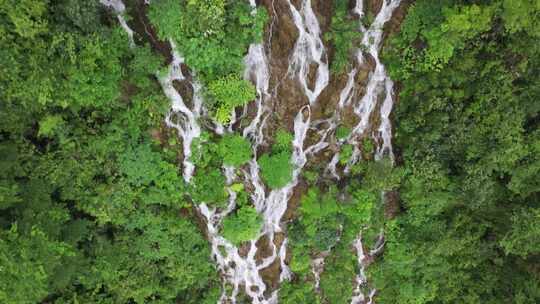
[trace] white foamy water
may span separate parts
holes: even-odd
[[[105,6],[110,7],[114,10],[117,16],[117,18],[121,26],[127,34],[129,38],[131,48],[135,46],[133,35],[134,37],[134,32],[128,25],[124,17],[125,10],[125,6],[122,0],[100,0],[100,3]]]
[[[288,202],[298,181],[299,176],[307,161],[307,157],[319,150],[317,148],[323,140],[304,149],[305,142],[310,125],[311,115],[309,106],[304,106],[295,117],[294,125],[293,152],[291,158],[291,162],[293,166],[292,180],[282,188],[271,190],[267,195],[260,176],[260,170],[255,158],[249,162],[249,171],[244,172],[247,180],[254,188],[251,197],[253,203],[263,220],[263,226],[257,238],[248,242],[248,248],[246,257],[240,256],[238,248],[219,235],[219,226],[224,217],[234,209],[235,205],[234,199],[230,199],[228,207],[223,210],[217,210],[209,207],[204,203],[199,205],[200,212],[207,220],[208,235],[212,249],[212,256],[226,281],[232,288],[232,292],[228,294],[224,292],[221,298],[222,303],[228,302],[236,303],[236,297],[242,289],[252,299],[252,303],[277,303],[277,291],[273,292],[269,298],[265,296],[266,287],[259,272],[278,260],[281,269],[280,276],[280,281],[289,279],[291,274],[285,262],[287,245],[288,241],[286,237],[279,248],[274,244],[275,234],[282,231],[281,219],[286,211]],[[256,241],[264,236],[267,237],[271,255],[258,261],[255,256],[257,252]],[[231,184],[234,178],[226,168],[227,183]]]
[[[312,121],[311,107],[329,82],[329,75],[326,51],[322,42],[319,23],[311,6],[311,0],[302,0],[300,10],[287,0],[299,36],[289,60],[290,66],[287,74],[295,76],[310,104],[301,108],[295,116],[291,156],[292,180],[282,188],[270,190],[264,185],[258,163],[258,148],[266,143],[264,136],[267,121],[271,114],[271,104],[273,96],[269,95],[270,72],[268,60],[263,44],[252,44],[244,61],[244,79],[249,80],[256,86],[257,100],[244,108],[243,114],[232,113],[231,122],[224,126],[212,120],[203,105],[202,86],[194,79],[190,84],[193,89],[193,101],[186,103],[172,83],[188,81],[182,72],[183,58],[173,41],[170,41],[173,59],[166,72],[157,75],[163,91],[172,104],[165,121],[168,126],[177,130],[183,144],[184,157],[183,164],[183,177],[189,184],[196,168],[190,160],[192,143],[201,133],[200,118],[206,118],[213,123],[208,129],[219,135],[233,133],[233,125],[243,126],[239,121],[246,118],[248,112],[254,117],[240,133],[252,143],[253,158],[240,170],[226,166],[222,168],[227,181],[228,205],[221,209],[209,207],[213,202],[201,202],[196,208],[206,220],[207,235],[216,267],[222,275],[224,287],[220,303],[236,303],[238,294],[245,292],[255,304],[277,304],[278,291],[268,292],[268,288],[262,278],[261,271],[277,262],[280,266],[279,281],[290,279],[291,273],[286,263],[288,239],[280,235],[286,228],[282,220],[304,167],[311,157],[331,145],[339,147],[346,143],[354,144],[353,156],[346,165],[344,173],[348,173],[352,165],[358,161],[361,153],[357,141],[369,127],[369,118],[377,107],[379,100],[384,94],[384,100],[380,108],[381,124],[377,131],[382,144],[377,147],[376,156],[378,160],[385,154],[392,156],[390,115],[393,105],[393,85],[378,57],[382,38],[382,26],[387,22],[400,1],[384,1],[381,11],[376,17],[374,23],[367,29],[360,27],[364,34],[362,44],[375,63],[375,69],[369,76],[366,94],[357,101],[356,96],[358,89],[355,82],[356,68],[349,72],[347,83],[340,93],[338,107],[331,118]],[[230,185],[243,181],[249,191],[251,202],[262,218],[262,227],[257,237],[243,245],[241,257],[239,248],[220,235],[219,231],[224,218],[236,209],[236,194]],[[371,303],[375,290],[364,296],[360,287],[366,282],[363,266],[367,256],[377,254],[384,247],[384,239],[381,232],[380,242],[367,254],[363,251],[361,235],[355,242],[360,269],[357,279],[358,285],[351,303]],[[360,121],[347,139],[338,140],[332,138],[341,120],[341,112],[351,105]],[[133,32],[124,20],[125,5],[119,0],[99,0],[114,10],[122,27],[130,38],[130,44],[134,47]],[[325,171],[334,178],[339,179],[337,168],[340,155],[338,151],[333,156]],[[268,257],[256,258],[258,249],[255,243],[263,237],[268,240]],[[312,262],[317,288],[320,275],[324,268],[324,256]],[[362,1],[358,0],[353,12],[364,16]],[[307,145],[308,131],[313,133],[315,143]],[[358,52],[357,58],[360,64],[367,61],[363,53]],[[311,69],[315,69],[313,82],[307,79]],[[280,245],[275,239],[279,237],[283,239]],[[255,8],[255,0],[250,0],[250,4]]]
[[[165,75],[157,75],[164,93],[171,102],[171,110],[167,116],[165,121],[168,127],[175,128],[182,139],[184,156],[183,165],[183,176],[185,181],[189,182],[194,172],[195,168],[190,159],[192,152],[192,144],[194,139],[199,137],[201,133],[201,129],[198,120],[203,109],[201,86],[198,82],[194,81],[192,83],[193,92],[192,107],[190,108],[185,104],[183,98],[173,85],[173,81],[181,81],[185,79],[181,69],[181,65],[184,61],[182,56],[179,53],[174,42],[171,39],[170,43],[172,50],[173,59]]]
[[[252,44],[249,48],[248,54],[244,60],[245,67],[244,79],[252,81],[256,87],[257,95],[255,103],[257,111],[255,117],[243,131],[243,136],[252,140],[255,148],[264,143],[264,136],[263,132],[265,123],[268,116],[269,106],[264,102],[269,100],[269,96],[268,92],[270,75],[268,67],[268,61],[264,52],[264,46],[261,44]]]
[[[365,94],[358,103],[354,105],[354,112],[359,118],[359,123],[355,126],[351,135],[351,143],[358,144],[357,138],[363,135],[370,125],[370,118],[382,94],[386,97],[381,108],[381,125],[378,130],[380,136],[383,140],[383,146],[378,151],[377,155],[381,158],[384,151],[392,153],[391,140],[391,124],[389,118],[393,105],[393,83],[387,74],[385,67],[380,61],[379,54],[381,48],[383,35],[383,27],[390,19],[394,11],[399,5],[402,0],[383,1],[381,9],[368,29],[360,25],[360,29],[365,31],[362,40],[362,46],[368,53],[375,63],[375,69],[369,76]],[[357,52],[358,64],[365,64],[367,61],[361,49]],[[361,16],[366,15],[362,11],[362,0],[357,0],[355,12]]]
[[[360,25],[360,29],[364,34],[362,41],[363,50],[365,48],[375,64],[375,70],[369,74],[365,95],[361,99],[354,107],[354,113],[359,116],[359,121],[349,138],[349,142],[355,145],[355,150],[344,171],[350,170],[351,166],[359,160],[360,154],[358,137],[362,136],[370,126],[370,118],[381,96],[384,95],[384,100],[380,108],[380,123],[377,136],[383,141],[377,148],[375,155],[376,160],[380,160],[387,154],[393,162],[394,157],[391,144],[392,130],[391,122],[389,118],[394,102],[393,82],[388,75],[384,66],[380,61],[379,56],[382,43],[384,24],[389,21],[394,11],[399,5],[402,0],[384,0],[381,9],[368,29]],[[353,244],[356,250],[359,268],[359,272],[356,277],[356,287],[351,300],[351,304],[373,303],[373,299],[376,292],[375,288],[369,289],[365,272],[368,256],[364,251],[362,240],[362,232],[361,230]],[[384,249],[384,234],[382,229],[374,247],[369,253],[369,256],[375,256]],[[357,0],[354,12],[362,18],[365,14],[362,0]],[[357,53],[358,64],[368,63],[361,49]],[[363,289],[369,290],[368,295],[364,294]]]
[[[329,79],[329,72],[325,47],[321,39],[321,33],[319,24],[315,14],[311,6],[311,0],[302,0],[300,11],[288,0],[287,0],[296,27],[299,35],[295,45],[293,53],[290,58],[289,63],[290,64],[289,73],[297,76],[311,105],[314,103],[323,90],[328,85]],[[316,66],[315,84],[311,90],[308,77],[310,71],[310,67],[313,63]]]
[[[324,147],[324,143],[319,142],[314,145],[304,149],[304,143],[309,129],[311,118],[311,112],[309,106],[303,107],[297,114],[294,121],[294,135],[292,143],[293,148],[291,159],[293,169],[291,181],[283,187],[266,192],[265,187],[260,176],[260,168],[257,162],[257,147],[264,143],[264,129],[266,120],[268,116],[270,99],[268,95],[269,77],[268,64],[262,43],[250,45],[248,54],[244,60],[245,68],[244,78],[252,81],[257,89],[257,98],[254,104],[257,110],[254,118],[243,131],[243,136],[251,140],[254,157],[247,165],[248,169],[243,171],[246,181],[253,189],[250,194],[251,201],[263,220],[263,226],[257,238],[249,242],[246,257],[240,256],[238,248],[219,235],[218,228],[223,218],[235,208],[232,198],[227,209],[222,211],[211,209],[205,204],[199,205],[199,210],[207,220],[207,228],[212,249],[212,255],[227,284],[232,286],[232,292],[228,294],[224,292],[221,298],[222,303],[228,302],[236,303],[236,298],[242,287],[244,292],[252,299],[252,303],[277,303],[277,291],[272,292],[269,297],[265,296],[267,288],[262,279],[260,271],[277,261],[281,270],[279,275],[280,281],[289,279],[291,274],[285,262],[288,239],[284,238],[281,246],[276,246],[274,242],[276,233],[282,232],[281,220],[287,208],[287,204],[298,181],[299,175],[307,161],[307,157]],[[257,252],[256,241],[264,236],[268,240],[270,255],[259,261],[255,257]]]

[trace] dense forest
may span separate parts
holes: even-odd
[[[540,303],[540,0],[50,0],[0,0],[0,304],[256,303],[361,304]]]

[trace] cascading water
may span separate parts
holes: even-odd
[[[288,72],[297,76],[311,105],[314,103],[323,90],[328,85],[329,79],[329,71],[326,57],[326,51],[323,43],[321,39],[320,26],[311,6],[311,0],[302,0],[300,12],[289,0],[287,0],[290,8],[294,23],[299,32],[299,36],[296,42],[293,53],[289,61],[290,67]],[[308,76],[311,64],[316,64],[317,66],[314,88],[310,89]]]
[[[381,109],[381,125],[379,129],[380,136],[384,141],[383,146],[377,154],[380,158],[385,150],[392,151],[391,144],[391,127],[389,117],[393,104],[393,83],[387,74],[384,65],[380,62],[379,55],[382,43],[384,25],[389,21],[394,11],[399,5],[402,0],[384,0],[379,12],[370,26],[367,30],[361,25],[359,29],[364,31],[361,44],[362,48],[358,50],[357,57],[359,65],[364,64],[366,59],[361,49],[366,49],[372,59],[375,63],[375,70],[369,76],[366,92],[360,101],[354,107],[354,113],[359,116],[359,121],[352,131],[349,142],[358,145],[358,137],[363,135],[370,125],[370,118],[382,92],[385,96],[385,100]],[[361,16],[365,15],[362,11],[362,0],[357,0],[357,4],[354,11]],[[353,153],[353,158],[357,157]]]
[[[329,74],[326,51],[322,42],[319,24],[311,5],[311,0],[302,0],[300,10],[287,0],[293,20],[299,34],[289,61],[288,75],[294,75],[299,82],[309,103],[300,109],[294,119],[294,133],[291,161],[293,169],[291,181],[282,188],[267,191],[261,177],[257,160],[259,147],[266,144],[264,133],[270,115],[271,103],[275,97],[268,93],[270,78],[269,62],[263,44],[252,44],[244,61],[245,67],[244,78],[254,83],[257,93],[256,101],[244,108],[243,114],[239,116],[233,113],[231,122],[226,127],[214,122],[213,131],[218,134],[231,133],[236,121],[247,117],[248,107],[255,107],[253,118],[240,133],[252,143],[253,159],[240,171],[225,165],[223,172],[226,178],[229,201],[227,207],[222,209],[210,208],[206,202],[200,203],[197,208],[206,221],[207,236],[211,246],[212,256],[226,284],[233,287],[229,294],[224,287],[220,303],[236,303],[236,298],[242,290],[252,299],[252,303],[277,304],[278,290],[269,293],[260,271],[279,261],[279,281],[289,279],[291,274],[285,262],[288,240],[286,235],[280,245],[275,243],[276,233],[283,233],[284,227],[281,221],[301,173],[309,158],[332,144],[339,147],[346,143],[354,145],[353,155],[345,169],[345,173],[360,158],[359,139],[368,130],[370,117],[376,107],[380,95],[384,93],[385,98],[380,111],[381,123],[377,131],[382,144],[377,147],[376,158],[380,159],[387,153],[393,158],[391,142],[391,125],[389,117],[393,104],[393,84],[379,59],[379,54],[383,33],[382,28],[399,4],[401,0],[384,0],[380,11],[369,28],[359,26],[364,35],[361,44],[375,63],[375,69],[369,76],[366,93],[359,101],[355,101],[357,67],[349,72],[346,85],[340,93],[337,109],[331,118],[312,121],[311,107],[329,83]],[[174,82],[188,81],[182,72],[183,57],[171,39],[172,60],[166,72],[157,74],[162,90],[171,102],[171,109],[165,120],[168,126],[177,130],[183,142],[183,178],[189,184],[196,168],[190,160],[192,143],[201,133],[200,118],[208,115],[203,105],[202,88],[192,75],[193,98],[189,107],[174,86]],[[218,233],[224,218],[236,209],[236,194],[229,186],[242,180],[251,186],[250,199],[263,221],[258,237],[246,243],[242,251]],[[367,281],[364,266],[368,257],[376,254],[385,246],[382,232],[374,249],[365,254],[361,232],[353,245],[357,252],[360,271],[357,277],[357,285],[351,304],[367,303],[362,291]],[[359,120],[348,138],[331,139],[341,121],[341,112],[351,105]],[[122,27],[127,33],[132,47],[134,47],[133,32],[124,19],[125,7],[121,0],[99,0],[102,4],[113,9]],[[341,155],[336,152],[325,170],[331,176],[340,179],[336,168]],[[271,251],[265,258],[257,258],[257,242],[264,237]],[[314,277],[318,278],[324,267],[324,255],[313,261]],[[362,0],[358,0],[353,12],[364,16]],[[316,142],[305,147],[310,130],[316,135]],[[357,52],[359,66],[367,62],[361,50]],[[310,69],[316,69],[313,83],[309,83]],[[367,297],[371,302],[376,290],[372,289]],[[256,8],[255,0],[250,0],[251,7]]]
[[[194,139],[200,136],[201,130],[198,120],[201,115],[202,108],[201,85],[195,81],[192,82],[193,92],[193,104],[192,109],[188,108],[184,102],[182,97],[173,86],[173,81],[181,81],[185,79],[182,73],[181,66],[183,59],[178,52],[175,44],[171,39],[170,43],[172,50],[172,55],[173,59],[169,67],[168,71],[164,76],[158,75],[159,81],[165,94],[171,102],[171,110],[167,116],[165,121],[168,126],[177,130],[179,135],[182,139],[184,156],[183,165],[184,165],[183,176],[185,181],[189,182],[194,172],[195,168],[193,164],[190,160],[191,154],[191,146]]]
[[[243,131],[243,136],[249,138],[253,141],[255,148],[265,142],[264,141],[263,131],[267,116],[268,107],[265,103],[269,97],[268,91],[270,75],[269,73],[267,59],[264,52],[264,48],[262,44],[254,44],[249,47],[248,54],[244,61],[246,68],[244,74],[244,78],[252,81],[255,85],[257,93],[256,106],[257,111],[255,117]]]
[[[105,6],[113,8],[113,9],[117,15],[117,18],[121,26],[127,34],[129,38],[130,44],[130,46],[134,47],[135,46],[134,39],[134,31],[128,26],[126,21],[124,17],[125,10],[125,6],[122,0],[100,0],[100,3]]]
[[[290,273],[285,263],[287,243],[286,237],[279,247],[274,243],[275,233],[282,231],[281,220],[287,208],[287,204],[298,181],[299,176],[309,156],[326,147],[325,139],[329,132],[322,134],[320,141],[315,144],[304,149],[304,143],[311,123],[311,113],[309,105],[301,108],[294,120],[294,127],[293,152],[291,158],[291,162],[293,166],[292,179],[288,184],[281,188],[272,190],[267,194],[263,183],[260,177],[260,169],[257,162],[257,147],[264,143],[264,129],[268,115],[270,98],[268,93],[269,81],[269,73],[267,60],[262,44],[255,44],[250,46],[248,54],[244,61],[246,67],[245,78],[253,81],[256,87],[258,95],[255,104],[257,110],[255,117],[243,131],[243,135],[251,140],[254,157],[248,164],[249,171],[243,171],[247,182],[251,183],[254,190],[251,194],[252,201],[263,220],[263,226],[258,237],[249,242],[249,248],[246,256],[242,257],[236,247],[219,235],[218,228],[223,218],[234,209],[234,199],[231,199],[228,208],[220,212],[209,208],[205,203],[198,206],[201,213],[207,220],[208,236],[212,246],[212,255],[224,277],[233,288],[231,295],[227,295],[224,291],[221,298],[222,302],[229,301],[234,303],[242,285],[246,294],[252,298],[253,303],[277,303],[277,290],[268,299],[265,295],[266,287],[259,272],[276,261],[280,262],[280,281],[290,278]],[[318,83],[314,91],[308,90],[306,82],[304,87],[312,104],[328,82],[328,72],[326,64],[321,61],[324,50],[317,30],[316,37],[319,41],[319,55],[314,55],[315,60],[319,62]],[[267,238],[272,254],[258,262],[255,256],[258,250],[256,246],[257,240],[264,236]],[[300,81],[304,81],[308,70],[302,70],[300,74]],[[306,11],[310,18],[315,18],[310,6]],[[295,55],[298,59],[302,54]],[[318,30],[318,23],[314,24]],[[316,21],[308,20],[312,23]]]
[[[394,103],[393,97],[393,82],[387,74],[384,65],[380,62],[379,55],[381,47],[383,35],[383,27],[390,19],[394,11],[400,4],[401,0],[384,0],[381,9],[368,29],[361,25],[360,28],[364,35],[362,41],[362,47],[357,54],[358,62],[360,65],[366,62],[362,49],[366,49],[375,63],[375,70],[369,75],[366,93],[362,98],[359,103],[354,106],[354,113],[359,116],[359,122],[354,128],[350,136],[348,141],[358,147],[358,137],[364,134],[370,124],[369,120],[375,108],[381,93],[385,96],[380,111],[381,122],[378,131],[378,135],[382,140],[382,144],[378,146],[375,156],[376,160],[381,160],[386,152],[393,162],[394,157],[391,143],[392,129],[389,117]],[[353,245],[356,249],[358,258],[359,270],[356,280],[357,285],[355,289],[351,304],[357,304],[372,303],[377,289],[370,289],[366,303],[366,297],[361,289],[367,286],[367,279],[365,273],[367,256],[364,252],[364,246],[362,242],[362,232],[360,232]],[[381,251],[384,245],[384,235],[381,230],[374,249],[370,251],[369,256],[373,256]],[[357,0],[354,12],[361,17],[365,16],[363,5],[363,0]],[[355,149],[351,158],[347,166],[346,170],[359,159],[360,149]],[[382,196],[384,201],[384,193]]]

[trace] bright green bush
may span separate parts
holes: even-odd
[[[242,165],[249,161],[252,156],[252,152],[251,145],[249,141],[243,137],[237,134],[230,135],[225,135],[219,143],[218,148],[218,152],[224,163],[226,165],[237,167]]]
[[[246,1],[225,1],[221,0],[205,1],[189,1],[185,3],[174,0],[157,0],[150,7],[148,15],[150,20],[157,28],[159,37],[165,40],[171,38],[176,42],[185,59],[188,66],[195,70],[205,83],[213,81],[231,74],[240,75],[243,68],[242,60],[249,44],[261,40],[264,26],[267,16],[265,8],[257,8],[255,15],[251,14],[251,8]]]
[[[227,193],[225,189],[226,181],[225,177],[219,169],[208,168],[199,170],[196,172],[191,182],[190,193],[193,200],[197,203],[201,203],[203,202],[216,207],[225,207],[227,202]]]
[[[345,165],[350,159],[352,156],[354,147],[350,144],[346,144],[342,146],[341,149],[339,157],[339,162],[341,165]]]
[[[293,170],[290,157],[290,153],[287,151],[274,154],[265,154],[260,157],[258,161],[261,169],[261,174],[263,179],[270,188],[275,189],[283,187],[292,180],[292,170]]]
[[[272,148],[273,150],[278,151],[292,151],[292,142],[294,138],[292,134],[291,133],[281,129],[279,130],[278,130],[275,136],[275,143]]]
[[[346,138],[350,135],[351,131],[351,129],[347,127],[340,125],[336,130],[336,138],[340,140],[342,140]]]
[[[229,122],[231,113],[235,107],[242,106],[250,101],[255,99],[256,95],[256,91],[254,86],[250,82],[233,75],[229,75],[218,79],[209,83],[208,90],[211,97],[214,101],[215,114],[214,115],[216,120],[222,123],[226,123]]]
[[[244,205],[237,210],[235,214],[227,216],[223,221],[222,235],[234,244],[238,245],[243,242],[254,239],[256,238],[262,226],[262,220],[254,207]]]

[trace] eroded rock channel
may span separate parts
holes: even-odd
[[[239,169],[224,165],[222,171],[226,178],[228,204],[219,209],[206,202],[197,202],[195,209],[203,223],[206,235],[212,249],[212,257],[224,282],[220,303],[237,303],[239,295],[246,295],[252,303],[278,303],[280,283],[292,279],[287,223],[295,217],[300,198],[307,188],[302,175],[304,169],[316,163],[322,169],[319,175],[335,184],[347,176],[354,165],[362,160],[361,153],[363,139],[370,138],[375,142],[375,160],[387,157],[393,160],[391,115],[395,99],[395,87],[380,59],[381,48],[387,33],[394,28],[406,1],[396,0],[369,1],[355,0],[348,4],[348,17],[355,21],[361,37],[354,50],[354,59],[345,73],[332,73],[330,67],[335,49],[324,37],[329,30],[333,12],[332,1],[316,0],[275,0],[249,1],[253,10],[264,7],[269,15],[262,42],[250,45],[244,57],[244,77],[256,87],[256,98],[244,107],[234,109],[229,122],[223,124],[209,116],[205,105],[202,85],[194,71],[184,64],[183,52],[172,39],[160,42],[145,15],[152,1],[142,1],[132,4],[137,15],[126,18],[126,9],[121,0],[101,0],[102,4],[109,7],[117,16],[119,23],[129,36],[132,45],[136,44],[135,33],[169,58],[167,73],[155,74],[163,91],[171,103],[169,114],[164,119],[167,126],[176,132],[183,144],[182,172],[186,183],[190,184],[198,167],[191,160],[193,146],[204,130],[221,136],[237,132],[250,142],[253,158]],[[288,130],[292,135],[290,160],[292,169],[290,181],[280,187],[271,189],[262,181],[259,160],[261,154],[269,149],[275,134],[278,129]],[[248,192],[249,200],[263,221],[257,237],[237,246],[221,235],[220,230],[223,220],[237,208],[237,195],[233,187],[239,184]],[[349,246],[356,252],[358,259],[358,272],[355,278],[356,288],[350,296],[351,303],[372,303],[376,288],[368,286],[365,268],[384,247],[384,235],[382,231],[372,249],[362,243],[362,229],[358,228],[356,240]],[[315,291],[318,287],[318,277],[324,270],[325,252],[312,260]],[[337,137],[337,129],[343,125],[351,125],[351,131],[345,136]],[[352,147],[352,153],[343,161],[344,147]],[[373,18],[367,25],[362,20],[369,14]]]

